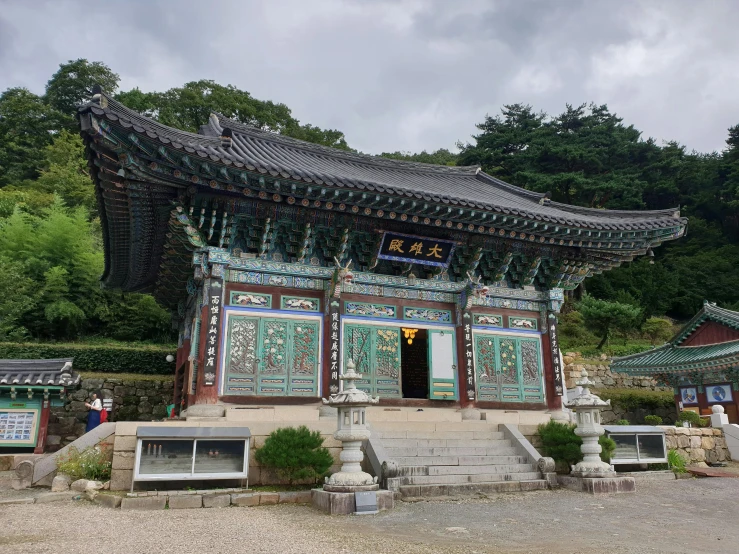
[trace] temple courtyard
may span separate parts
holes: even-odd
[[[0,508],[4,523],[0,531],[0,553],[77,553],[81,549],[107,553],[236,552],[272,553],[450,553],[589,553],[593,552],[644,553],[736,553],[739,540],[739,479],[710,478],[661,481],[639,480],[635,494],[593,496],[564,490],[499,495],[488,498],[407,503],[399,502],[395,510],[374,516],[351,517],[331,517],[305,506],[296,505],[145,512],[110,510],[84,501],[5,505]]]

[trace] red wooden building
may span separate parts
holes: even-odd
[[[676,406],[680,409],[695,411],[704,416],[710,415],[712,406],[718,404],[722,405],[731,423],[739,423],[739,312],[724,309],[706,301],[703,307],[669,343],[646,352],[614,359],[610,369],[631,375],[655,378],[660,383],[674,388]]]

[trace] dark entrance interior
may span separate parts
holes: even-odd
[[[418,329],[412,339],[406,338],[404,333],[401,333],[401,368],[402,394],[403,398],[413,398],[428,399],[429,393],[428,376],[429,372],[428,357],[428,338],[426,329]]]

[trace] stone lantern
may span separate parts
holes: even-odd
[[[601,425],[600,413],[602,408],[610,406],[610,400],[604,401],[595,394],[590,393],[589,388],[594,383],[588,379],[587,371],[582,370],[582,379],[575,383],[582,388],[582,394],[568,403],[567,407],[576,411],[576,426],[575,433],[583,439],[581,449],[584,459],[572,468],[571,474],[573,477],[594,478],[615,477],[615,473],[609,464],[602,461],[600,455],[602,449],[599,443],[599,438],[605,431]]]
[[[333,436],[342,443],[342,450],[340,454],[340,459],[343,463],[340,471],[327,478],[323,487],[325,491],[346,493],[353,492],[378,490],[377,477],[373,477],[362,470],[361,465],[364,455],[361,449],[362,441],[369,439],[370,435],[366,418],[366,406],[379,403],[379,398],[373,398],[367,393],[356,388],[355,381],[361,378],[361,374],[356,373],[354,363],[351,359],[347,361],[345,373],[339,377],[344,381],[343,390],[336,394],[330,396],[324,403],[337,408],[338,426]]]

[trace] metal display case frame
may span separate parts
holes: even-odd
[[[634,444],[636,456],[632,458],[618,458],[615,453],[610,462],[612,465],[660,463],[667,463],[667,453],[664,430],[657,427],[644,425],[640,426],[636,425],[630,425],[626,426],[603,426],[606,432],[606,436],[615,440],[621,437],[634,437]],[[659,437],[662,447],[663,456],[661,457],[642,455],[639,437]]]

